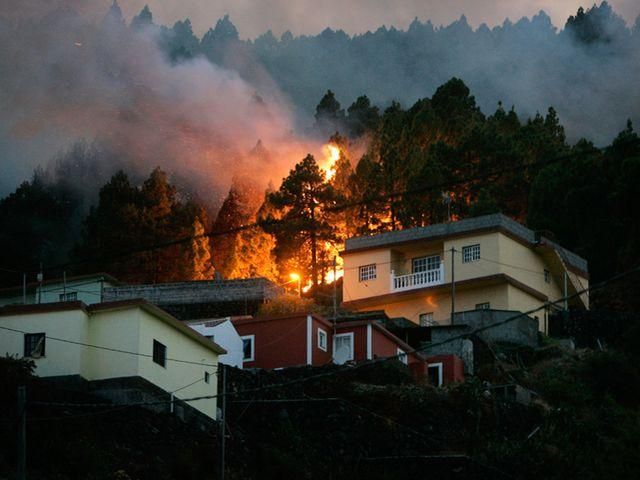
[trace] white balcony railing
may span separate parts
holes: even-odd
[[[394,292],[409,290],[431,286],[439,285],[444,283],[444,266],[442,263],[439,268],[405,275],[396,276],[393,270],[391,272],[391,291]]]

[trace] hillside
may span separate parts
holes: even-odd
[[[436,474],[441,478],[598,478],[637,478],[640,466],[635,446],[640,435],[639,395],[640,371],[622,354],[586,350],[570,351],[552,344],[537,351],[496,352],[498,360],[481,366],[478,377],[456,386],[440,389],[414,383],[402,364],[387,362],[348,369],[333,367],[255,373],[230,371],[227,391],[236,392],[228,397],[227,478],[404,478]],[[85,409],[33,406],[28,411],[28,461],[30,478],[55,479],[219,479],[219,431],[201,432],[171,417],[135,408]],[[0,478],[10,478],[15,451],[15,386],[26,381],[32,400],[79,402],[94,401],[82,394],[46,388],[15,361],[3,360],[0,365],[2,391]],[[536,394],[532,402],[523,404],[489,386],[515,381]]]

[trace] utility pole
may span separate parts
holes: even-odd
[[[67,300],[66,293],[66,271],[63,271],[63,300],[65,301]]]
[[[23,304],[26,305],[26,273],[23,273]]]
[[[450,251],[451,251],[451,325],[455,324],[454,323],[455,305],[455,254],[456,250],[453,246]]]
[[[17,390],[17,403],[19,419],[18,424],[17,451],[17,467],[16,480],[26,480],[26,386],[19,386]]]
[[[568,276],[566,271],[565,269],[563,277],[564,283],[564,295],[563,293],[564,299],[564,310],[568,312]]]
[[[334,256],[333,261],[333,276],[334,280],[333,285],[333,335],[335,336],[336,332],[337,314],[337,258],[338,257]]]
[[[37,279],[39,283],[38,296],[38,304],[42,303],[41,302],[41,296],[42,292],[43,280],[42,263],[40,263],[40,270],[38,274],[37,275]]]
[[[220,479],[224,480],[225,476],[225,452],[226,430],[226,370],[224,364],[219,364],[222,371],[222,398],[221,421],[221,450],[220,473]]]

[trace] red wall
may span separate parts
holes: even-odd
[[[312,364],[315,366],[319,366],[332,363],[333,331],[333,326],[328,326],[313,316],[312,323]],[[326,352],[322,350],[318,347],[318,330],[319,328],[323,330],[327,333],[327,348]]]
[[[443,384],[455,383],[464,381],[464,363],[460,358],[455,355],[438,355],[434,356],[427,357],[427,364],[443,363]]]
[[[248,320],[243,319],[234,322],[234,326],[240,336],[254,335],[254,361],[247,361],[243,363],[244,368],[257,368],[270,369],[307,365],[307,315],[299,315],[299,316],[263,319],[259,318]],[[329,326],[312,317],[312,359],[313,365],[321,365],[331,362],[332,331]],[[317,332],[318,326],[326,331],[328,336],[327,343],[327,352],[320,350],[317,344]]]

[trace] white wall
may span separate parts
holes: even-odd
[[[187,325],[205,337],[214,337],[210,339],[225,349],[228,353],[219,356],[219,362],[223,364],[233,366],[237,368],[242,368],[243,362],[243,343],[241,338],[237,332],[231,321],[228,318],[225,322],[211,327],[206,326],[207,320],[200,323],[189,323]]]

